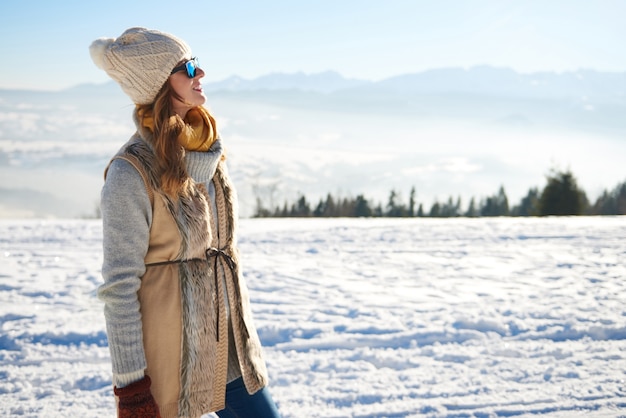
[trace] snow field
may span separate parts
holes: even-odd
[[[626,415],[626,291],[625,287],[626,217],[575,217],[569,218],[391,219],[243,219],[240,225],[240,248],[258,330],[265,349],[271,380],[270,389],[284,417],[405,417],[588,416],[611,417]],[[73,416],[91,417],[114,416],[109,360],[102,306],[94,294],[101,281],[101,227],[99,221],[6,221],[0,221],[0,416],[50,417]]]

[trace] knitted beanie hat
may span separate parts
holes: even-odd
[[[117,38],[99,38],[90,45],[90,54],[94,63],[116,81],[135,104],[149,104],[153,102],[157,94],[170,75],[171,71],[180,61],[191,58],[191,51],[188,45],[182,40],[170,34],[140,27],[134,27],[127,30]]]

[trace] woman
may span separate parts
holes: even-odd
[[[173,35],[143,28],[130,28],[116,39],[100,37],[89,46],[93,61],[119,84],[136,105],[134,116],[137,131],[112,159],[106,171],[100,204],[103,218],[104,282],[97,295],[105,302],[105,315],[112,362],[114,387],[119,417],[197,417],[216,410],[219,417],[278,417],[278,412],[267,390],[267,372],[259,339],[252,320],[247,289],[241,272],[235,234],[237,226],[236,195],[226,170],[221,142],[213,116],[202,106],[206,100],[200,81],[204,74],[186,43]]]

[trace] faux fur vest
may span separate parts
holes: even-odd
[[[252,318],[247,287],[240,270],[239,253],[236,245],[237,211],[236,195],[223,161],[219,162],[211,184],[194,183],[190,195],[171,199],[160,190],[157,166],[152,148],[144,138],[151,134],[145,130],[133,136],[114,158],[124,159],[133,165],[142,177],[152,204],[152,218],[149,248],[145,258],[146,271],[141,280],[141,287],[138,293],[142,317],[143,338],[147,365],[146,374],[151,377],[153,394],[159,406],[162,417],[195,417],[224,408],[228,353],[228,314],[232,321],[233,336],[242,376],[248,393],[254,393],[267,384],[267,371],[262,355],[262,349]],[[214,187],[214,193],[208,193],[207,187]],[[214,201],[209,197],[214,194]]]

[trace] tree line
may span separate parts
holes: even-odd
[[[254,217],[476,217],[499,216],[538,216],[605,215],[626,215],[626,182],[621,183],[612,190],[605,190],[593,204],[588,199],[585,191],[580,188],[574,175],[569,170],[565,171],[552,170],[546,177],[547,182],[543,189],[531,188],[518,204],[511,206],[503,185],[494,195],[478,199],[472,197],[466,208],[462,207],[461,197],[449,197],[447,201],[436,201],[428,208],[417,202],[415,186],[411,189],[408,202],[402,201],[400,192],[392,189],[386,203],[375,203],[361,194],[354,197],[334,197],[330,193],[315,204],[311,204],[304,195],[300,195],[294,203],[285,202],[281,207],[265,208],[259,195],[256,199],[256,208]]]

